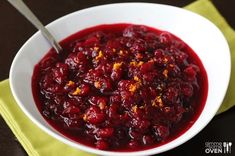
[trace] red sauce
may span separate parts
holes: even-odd
[[[177,37],[170,33],[145,26],[141,26],[128,24],[115,24],[111,25],[102,25],[86,29],[75,34],[60,42],[64,49],[63,54],[58,56],[52,48],[48,53],[35,67],[32,79],[32,90],[37,107],[43,116],[50,125],[65,136],[73,140],[82,144],[103,150],[116,151],[136,151],[143,150],[159,146],[168,142],[176,138],[189,129],[198,118],[204,107],[207,96],[208,84],[207,75],[201,61],[192,49],[185,43]]]

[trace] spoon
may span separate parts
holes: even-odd
[[[42,34],[49,42],[59,55],[63,50],[62,48],[52,35],[43,25],[33,13],[26,5],[22,0],[8,0],[9,3],[13,6],[23,15],[38,29],[42,32]]]

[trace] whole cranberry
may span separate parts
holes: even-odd
[[[183,72],[184,72],[185,78],[186,80],[190,81],[194,81],[196,78],[197,72],[193,66],[187,66],[189,67],[185,68]]]
[[[84,96],[88,95],[90,92],[90,86],[87,84],[81,84],[79,87],[81,91],[80,91],[79,95]]]
[[[97,37],[93,36],[94,37],[91,37],[87,39],[86,40],[84,43],[84,45],[89,46],[98,45],[99,43],[99,39]]]
[[[52,72],[53,77],[57,83],[61,84],[66,82],[67,78],[68,78],[68,74],[69,70],[67,64],[59,63],[57,63],[55,68],[53,68],[51,72]]]
[[[155,57],[158,58],[165,56],[164,55],[164,50],[161,49],[157,49],[154,53]]]
[[[112,64],[104,63],[102,63],[95,69],[100,70],[98,69],[102,70],[103,74],[106,74],[104,75],[109,74],[111,73],[113,68]]]
[[[103,138],[112,137],[114,132],[114,129],[112,128],[101,128],[103,129],[99,129],[97,132],[97,136]]]
[[[161,33],[159,37],[160,43],[167,45],[170,45],[172,42],[172,38],[171,34],[167,32],[162,32],[164,33]]]
[[[102,123],[105,119],[105,114],[102,112],[101,112],[99,108],[95,106],[91,106],[86,112],[83,118],[83,119],[89,123],[93,124],[97,124]]]
[[[135,97],[131,92],[127,91],[121,91],[122,102],[123,106],[127,109],[131,108],[135,103],[136,102],[138,97],[137,96],[135,100],[134,96]]]
[[[100,90],[102,93],[107,91],[111,91],[112,89],[112,84],[110,78],[103,78],[98,81],[100,84],[100,88],[97,89],[101,89]]]
[[[80,52],[76,52],[78,53],[71,53],[65,60],[65,64],[67,64],[68,65],[70,69],[75,70],[76,70],[78,74],[86,72],[88,70],[89,64],[87,59],[84,53]]]
[[[88,71],[84,77],[83,81],[92,85],[94,84],[94,82],[100,79],[101,76],[102,78],[103,72],[101,69],[92,69]]]
[[[143,52],[147,50],[147,42],[146,44],[145,40],[141,39],[139,39],[135,40],[135,41],[130,49],[131,51],[136,52]]]

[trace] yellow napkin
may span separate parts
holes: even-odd
[[[92,154],[81,151],[67,145],[57,140],[49,135],[43,131],[32,122],[22,111],[15,101],[11,93],[9,84],[9,80],[5,80],[1,82],[0,83],[0,113],[8,125],[19,141],[26,151],[30,156],[92,156]]]
[[[81,151],[67,145],[53,138],[44,132],[31,122],[24,114],[16,103],[11,93],[9,86],[9,80],[4,81],[0,82],[0,113],[8,125],[20,142],[26,151],[30,156],[59,156],[57,155],[66,156],[92,156],[92,154]],[[207,18],[217,25],[221,30],[224,34],[230,46],[233,63],[232,61],[232,71],[231,80],[226,96],[222,105],[218,113],[220,113],[227,110],[232,107],[235,103],[235,96],[231,96],[235,91],[235,74],[234,76],[235,70],[235,33],[218,12],[211,2],[207,0],[200,0],[193,3],[185,8],[198,13]]]

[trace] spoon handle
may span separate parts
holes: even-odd
[[[59,44],[51,34],[43,25],[33,13],[25,4],[22,0],[8,0],[9,3],[13,6],[23,15],[38,29],[42,32],[43,36],[46,38],[56,51],[58,53],[60,53],[62,51],[62,47]]]

